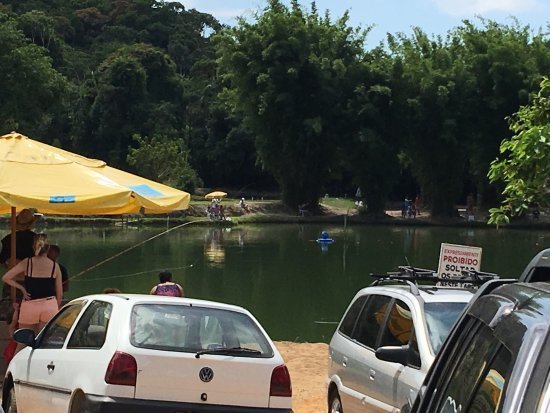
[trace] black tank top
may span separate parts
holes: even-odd
[[[50,277],[46,278],[42,277],[32,277],[32,258],[28,258],[27,263],[27,269],[25,277],[25,287],[32,299],[36,299],[45,298],[53,296],[56,296],[54,271],[56,262],[52,261],[53,265],[52,270]]]

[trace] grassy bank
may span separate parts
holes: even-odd
[[[433,218],[428,210],[422,210],[422,213],[413,219],[402,218],[400,210],[390,209],[386,211],[384,215],[375,216],[359,213],[352,199],[330,198],[321,198],[319,212],[314,214],[307,211],[302,215],[292,209],[285,206],[279,201],[273,200],[247,200],[248,212],[239,207],[239,199],[222,199],[227,221],[212,221],[206,217],[206,209],[210,202],[202,199],[193,199],[187,210],[174,212],[170,214],[153,215],[93,216],[75,216],[47,215],[44,219],[49,223],[59,224],[65,226],[76,225],[103,226],[172,226],[187,223],[195,225],[219,225],[226,226],[246,224],[285,223],[345,223],[351,225],[364,225],[369,224],[392,225],[430,226],[488,227],[486,211],[477,211],[474,221],[469,221],[464,217],[459,216],[445,219]],[[536,220],[528,218],[519,219],[501,228],[527,228],[550,229],[550,218],[545,214],[541,214],[540,219]],[[9,216],[2,216],[0,220],[4,222],[4,226],[9,226]]]

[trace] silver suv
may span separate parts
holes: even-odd
[[[400,267],[402,273],[376,281],[370,286],[359,291],[351,302],[332,338],[329,349],[328,398],[328,413],[383,412],[398,412],[401,407],[413,402],[423,380],[454,323],[475,293],[474,288],[458,287],[446,287],[416,284],[416,280],[426,279],[439,280],[434,272],[427,270],[422,273],[411,267]]]

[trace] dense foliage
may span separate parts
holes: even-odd
[[[510,127],[514,134],[511,138],[503,141],[499,150],[504,158],[495,160],[491,165],[489,176],[492,181],[504,181],[506,185],[503,191],[504,199],[501,207],[491,209],[491,222],[498,224],[509,221],[510,217],[524,214],[531,206],[535,211],[538,205],[550,205],[550,79],[546,78],[541,82],[541,89],[531,104],[532,105],[521,107],[519,111],[510,118]]]
[[[536,95],[543,76],[550,74],[550,36],[515,23],[509,26],[489,21],[465,22],[442,37],[430,38],[418,27],[411,36],[390,33],[385,43],[368,51],[364,44],[370,31],[349,27],[347,14],[336,19],[318,11],[314,3],[309,10],[293,0],[289,6],[272,0],[253,19],[239,21],[235,28],[224,27],[210,15],[182,7],[181,3],[157,0],[0,0],[0,84],[4,100],[0,110],[0,133],[16,130],[63,148],[106,160],[110,164],[192,191],[197,186],[233,188],[243,194],[278,189],[287,205],[316,205],[321,194],[353,195],[359,186],[370,213],[381,213],[388,202],[419,194],[437,216],[451,215],[456,202],[464,202],[467,193],[475,192],[478,203],[493,206],[502,201],[520,214],[526,201],[548,205],[548,196],[536,196],[533,191],[509,189],[514,175],[525,181],[526,168],[536,172],[536,185],[548,180],[548,170],[537,164],[536,132],[547,137],[548,117],[536,121],[529,117],[540,109],[548,87]],[[494,163],[488,180],[489,166],[502,150],[506,159]],[[501,179],[509,185],[501,195]],[[514,112],[510,126],[505,120]]]

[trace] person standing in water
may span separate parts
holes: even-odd
[[[159,273],[159,283],[151,289],[150,294],[153,295],[160,295],[178,297],[183,297],[184,293],[183,288],[179,284],[172,282],[172,274],[169,270],[164,270]]]

